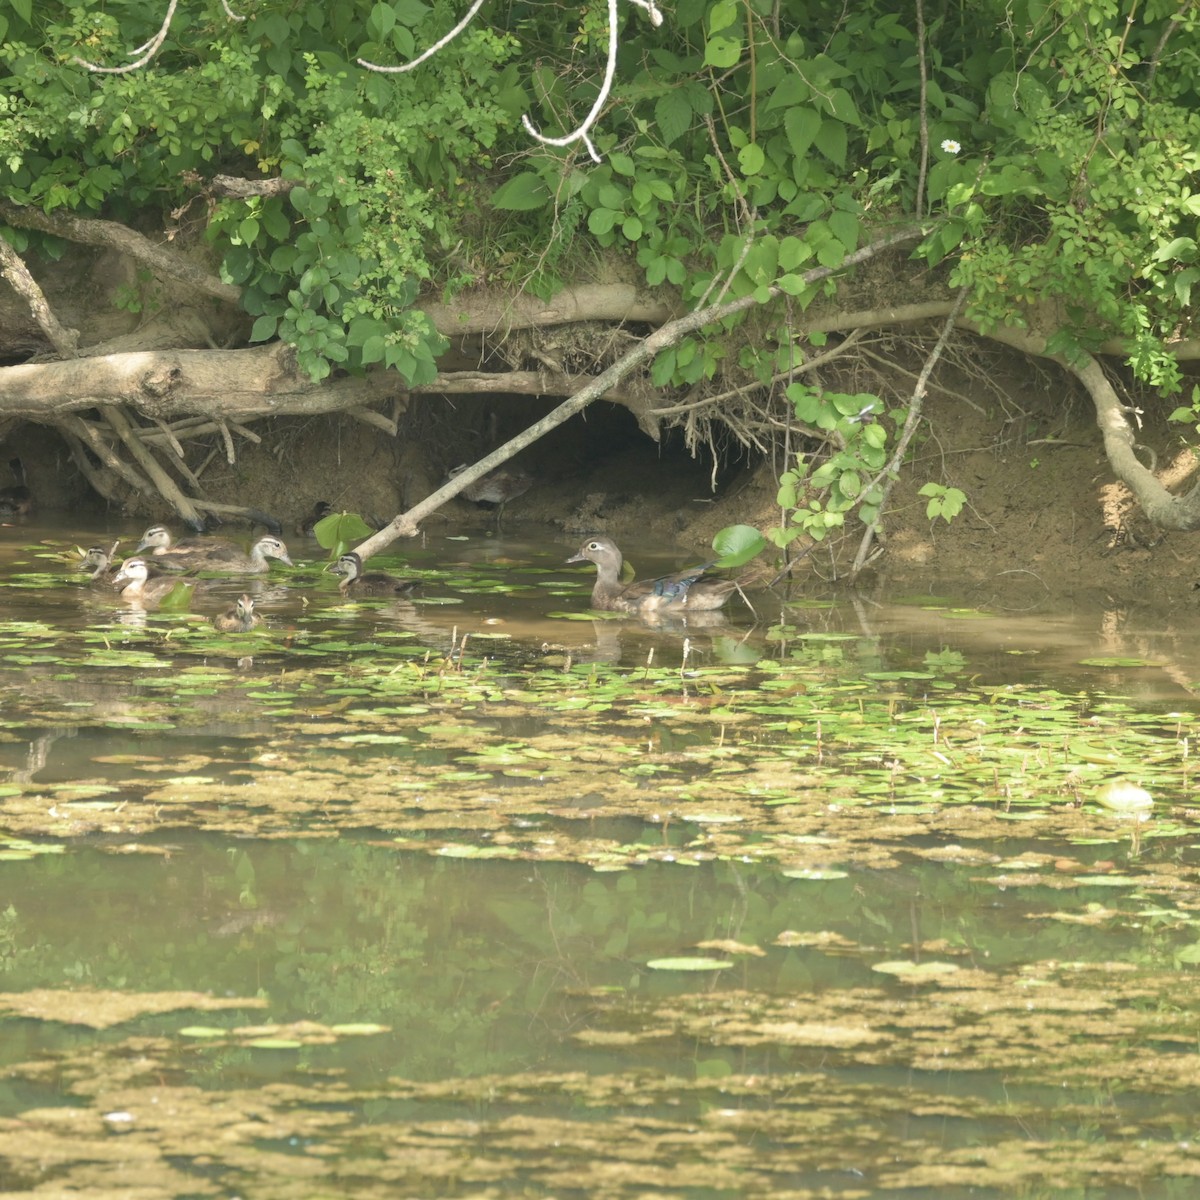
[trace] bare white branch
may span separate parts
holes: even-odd
[[[73,61],[91,72],[113,74],[130,73],[143,67],[155,56],[165,40],[177,7],[179,0],[170,0],[167,12],[159,32],[149,41],[131,52],[136,55],[141,54],[141,58],[125,66],[117,67],[107,67],[92,63],[78,56],[73,56]]]
[[[529,135],[544,145],[564,147],[581,141],[592,160],[598,163],[602,160],[591,138],[591,130],[608,100],[615,76],[618,42],[617,19],[617,0],[608,0],[608,51],[604,78],[593,106],[579,126],[568,134],[557,137],[543,136],[526,113],[521,122]],[[140,56],[126,66],[106,67],[74,55],[73,61],[94,73],[120,74],[136,71],[151,61],[161,48],[169,31],[179,0],[170,0],[162,26],[153,38],[130,53]],[[430,59],[464,31],[481,9],[485,0],[472,0],[470,7],[462,19],[446,34],[420,55],[407,63],[394,66],[384,66],[360,57],[356,60],[359,65],[374,72],[395,74],[408,72]],[[654,0],[628,0],[647,12],[653,25],[658,28],[663,22],[662,13]],[[241,22],[247,19],[232,10],[228,0],[220,0],[228,19]]]
[[[361,57],[356,60],[358,64],[368,69],[383,73],[403,73],[413,69],[436,54],[441,49],[448,44],[466,28],[482,6],[485,0],[474,0],[466,15],[456,26],[426,51],[408,63],[397,66],[384,66],[373,63]]]
[[[578,128],[570,133],[557,138],[544,136],[537,130],[527,113],[522,116],[522,123],[528,134],[542,144],[563,147],[581,140],[593,161],[598,163],[602,161],[590,138],[590,131],[607,101],[615,75],[617,51],[617,0],[608,0],[608,52],[605,74],[599,93],[590,111]]]

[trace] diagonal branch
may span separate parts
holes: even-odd
[[[514,438],[457,475],[407,512],[396,516],[389,524],[355,548],[364,561],[402,536],[417,536],[420,521],[482,477],[619,385],[623,379],[641,364],[679,341],[688,334],[783,296],[781,289],[772,287],[723,303],[696,310],[661,326],[626,354],[593,379],[586,387]],[[922,236],[920,228],[907,227],[849,254],[837,268],[826,267],[814,268],[801,277],[808,287],[847,267],[867,260],[896,245]]]
[[[34,279],[22,259],[4,237],[0,235],[0,273],[9,283],[15,292],[26,300],[37,323],[50,342],[63,358],[76,356],[79,334],[77,330],[65,328],[57,319],[41,288]]]

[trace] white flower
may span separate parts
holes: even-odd
[[[956,141],[952,139],[944,139],[940,145],[942,150],[948,154],[955,155],[959,153],[961,149],[961,145]]]

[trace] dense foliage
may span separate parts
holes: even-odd
[[[442,340],[414,304],[420,294],[502,281],[550,294],[600,250],[634,260],[648,288],[671,288],[686,306],[778,288],[795,306],[814,298],[800,273],[814,265],[835,266],[882,227],[919,219],[926,231],[913,272],[941,265],[945,284],[969,288],[968,313],[984,328],[1034,326],[1065,356],[1121,338],[1139,377],[1169,393],[1180,379],[1166,343],[1189,330],[1200,208],[1199,10],[1167,0],[929,0],[919,9],[908,0],[680,0],[657,28],[640,8],[622,5],[614,93],[590,134],[600,156],[535,143],[520,125],[525,112],[548,134],[576,127],[597,97],[607,46],[606,5],[569,9],[520,2],[485,9],[461,36],[411,73],[379,75],[355,61],[402,64],[443,36],[464,11],[441,0],[246,0],[243,22],[230,20],[216,0],[185,0],[162,50],[146,68],[127,74],[95,74],[73,58],[117,66],[160,27],[165,0],[13,1],[0,20],[0,195],[17,204],[205,232],[253,318],[253,340],[287,339],[313,377],[383,362],[414,382],[431,381]],[[728,373],[765,382],[790,368],[800,351],[783,305],[774,326],[744,340],[711,330],[664,350],[652,368],[657,385],[690,386]],[[849,448],[856,461],[832,472],[836,507],[863,502],[855,487],[884,460],[879,432]],[[802,420],[850,431],[862,397],[827,402],[797,386],[791,397]],[[296,181],[285,195],[201,199],[204,183],[217,174]],[[52,236],[5,230],[17,248],[61,253]],[[912,281],[899,280],[889,304],[905,300]]]

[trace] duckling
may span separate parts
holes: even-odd
[[[224,612],[213,617],[212,623],[217,630],[223,632],[248,632],[262,623],[263,617],[254,611],[255,605],[251,596],[243,594],[236,603]]]
[[[317,500],[310,513],[301,520],[297,527],[297,532],[300,536],[307,537],[315,536],[314,530],[317,523],[325,517],[330,515],[333,511],[333,507],[330,502],[323,500]]]
[[[590,561],[597,566],[597,577],[592,593],[592,608],[599,610],[646,614],[662,612],[712,611],[720,608],[737,587],[736,581],[703,578],[707,565],[692,568],[654,580],[638,581],[627,584],[621,583],[622,553],[611,539],[597,535],[586,540],[577,553],[566,561],[572,563]]]
[[[420,588],[420,580],[403,580],[383,572],[364,572],[361,558],[356,552],[348,552],[326,569],[330,572],[343,576],[338,588],[344,597],[388,597],[393,598],[410,596]]]
[[[33,508],[32,494],[27,485],[25,471],[22,460],[15,455],[9,461],[9,466],[18,482],[12,486],[0,489],[0,517],[27,515]]]
[[[496,506],[496,528],[499,529],[506,503],[528,491],[533,486],[534,477],[527,472],[512,468],[498,468],[470,484],[459,493],[468,501]],[[448,479],[452,479],[467,469],[466,463],[452,469],[448,474]]]
[[[113,580],[113,586],[119,589],[121,598],[126,601],[138,603],[156,605],[166,598],[177,586],[195,586],[181,580],[178,575],[153,573],[145,558],[135,557],[125,560]]]
[[[167,548],[157,562],[172,569],[203,570],[231,574],[264,574],[270,569],[269,559],[277,559],[289,566],[294,566],[283,541],[271,534],[258,539],[247,553],[231,543],[225,543],[215,539],[203,539],[199,547],[185,549]]]
[[[111,550],[101,546],[93,546],[84,551],[79,565],[81,570],[89,572],[90,583],[94,586],[112,586],[119,569],[112,561],[113,553],[119,543],[114,543]]]

